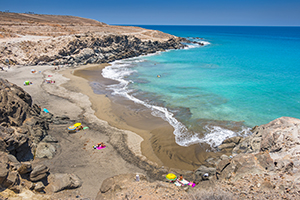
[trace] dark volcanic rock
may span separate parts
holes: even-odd
[[[180,49],[187,46],[181,43],[192,43],[186,39],[180,38],[172,38],[167,41],[159,42],[161,41],[143,41],[135,36],[119,35],[112,35],[98,36],[91,34],[87,34],[79,37],[74,35],[71,41],[70,41],[63,47],[57,51],[57,55],[51,57],[44,55],[35,58],[31,64],[45,64],[50,63],[59,65],[62,64],[86,64],[90,63],[92,64],[110,62],[121,59],[139,56],[140,55],[152,53],[159,51],[164,51],[170,49]]]

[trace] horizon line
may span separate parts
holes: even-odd
[[[219,24],[107,24],[109,25],[113,25],[136,26],[237,26],[254,27],[300,27],[300,25],[233,25],[227,24],[229,25]]]

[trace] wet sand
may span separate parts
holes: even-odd
[[[71,91],[75,87],[77,91],[82,93],[88,96],[92,104],[92,109],[95,110],[95,115],[100,119],[108,122],[112,126],[124,130],[128,130],[137,134],[143,138],[141,145],[141,153],[153,162],[157,163],[160,166],[166,166],[170,168],[174,168],[186,170],[194,170],[203,164],[208,164],[204,161],[211,157],[219,156],[224,153],[205,152],[208,147],[206,144],[201,145],[197,144],[186,147],[179,146],[175,141],[175,137],[173,133],[174,129],[167,122],[160,118],[151,115],[151,111],[144,106],[136,104],[133,102],[122,97],[114,97],[112,98],[108,91],[105,90],[105,85],[117,83],[112,80],[104,78],[101,74],[102,70],[108,64],[101,64],[103,65],[83,66],[72,71],[66,70],[62,74],[71,80],[63,86]],[[101,87],[100,94],[95,94],[91,86],[94,82],[98,83],[97,92]]]

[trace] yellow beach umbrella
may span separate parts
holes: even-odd
[[[72,126],[78,127],[81,126],[81,123],[76,123]]]
[[[171,173],[170,173],[166,175],[166,178],[169,180],[173,180],[171,181],[176,180],[176,178],[177,178],[175,174]]]

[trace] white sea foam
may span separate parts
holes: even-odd
[[[201,139],[201,141],[207,143],[212,147],[216,147],[220,145],[225,139],[236,136],[245,136],[250,134],[250,128],[244,127],[243,128],[241,131],[237,132],[235,132],[231,130],[222,128],[218,126],[210,126],[208,125],[204,127],[206,130],[205,136]]]
[[[183,49],[187,49],[196,48],[209,45],[210,43],[206,41],[196,41],[198,42],[203,44],[204,45],[194,44],[186,44],[187,46]]]
[[[204,44],[204,46],[211,44],[210,43],[206,41],[202,41],[200,42]]]

